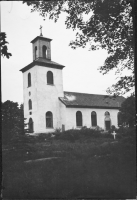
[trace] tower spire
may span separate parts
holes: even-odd
[[[40,24],[40,36],[44,36],[42,34],[42,26]]]

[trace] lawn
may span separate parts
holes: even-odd
[[[135,137],[128,135],[117,137],[115,141],[111,135],[107,135],[98,136],[87,134],[71,134],[66,132],[65,136],[61,134],[57,134],[53,139],[49,136],[29,137],[22,137],[21,139],[17,139],[7,144],[3,144],[3,199],[38,199],[61,198],[73,199],[76,198],[106,198],[113,199],[118,198],[127,199],[131,198],[134,199],[136,195],[136,177],[135,168],[136,164],[135,155]],[[52,159],[46,159],[44,158],[54,158]]]

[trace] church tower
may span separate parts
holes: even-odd
[[[31,41],[32,45],[33,58],[33,62],[26,66],[20,70],[23,74],[23,87],[24,109],[24,116],[27,120],[30,132],[34,133],[40,133],[53,132],[56,128],[60,128],[62,126],[61,121],[61,116],[60,110],[59,97],[64,97],[63,89],[62,70],[65,66],[59,64],[51,60],[51,43],[52,39],[47,38],[40,35],[35,38]]]
[[[33,61],[38,59],[39,58],[43,58],[49,60],[51,60],[51,46],[50,42],[53,40],[51,39],[39,36],[36,37],[36,38],[31,41],[33,50]]]

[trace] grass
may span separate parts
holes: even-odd
[[[135,198],[136,194],[136,184],[135,167],[136,163],[135,156],[135,138],[133,134],[118,134],[115,142],[112,136],[108,134],[104,135],[100,134],[96,135],[88,130],[78,132],[74,130],[72,131],[67,131],[64,133],[57,133],[55,137],[51,139],[50,135],[41,135],[37,137],[23,137],[20,139],[12,141],[8,144],[3,146],[3,187],[4,185],[3,194],[3,198],[18,199],[38,199],[61,198],[73,199],[76,198],[131,198]],[[37,162],[27,163],[23,161],[39,159],[47,157],[60,157],[57,159],[45,160]]]

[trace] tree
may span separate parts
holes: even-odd
[[[10,56],[12,56],[12,54],[8,52],[8,48],[6,44],[8,43],[6,40],[6,33],[5,32],[1,32],[0,35],[0,41],[1,55],[4,57],[5,56],[9,59]]]
[[[22,1],[31,7],[31,12],[38,11],[45,21],[45,19],[47,16],[52,19],[56,22],[62,12],[65,12],[67,15],[65,22],[67,28],[72,28],[73,30],[77,30],[76,37],[75,41],[70,41],[70,45],[74,50],[78,47],[84,47],[88,44],[90,44],[90,50],[106,49],[108,53],[108,56],[103,66],[100,67],[100,72],[103,74],[107,74],[110,70],[115,70],[115,74],[119,75],[117,83],[111,87],[107,89],[107,93],[123,94],[129,91],[134,88],[135,79],[134,72],[134,54],[133,47],[134,43],[133,38],[133,26],[134,14],[133,10],[134,6],[134,0],[71,0],[63,0],[59,1],[52,1],[48,2],[42,1]],[[121,74],[126,68],[129,75],[121,76]],[[89,18],[85,21],[85,15]]]
[[[24,107],[22,103],[19,108],[18,124],[18,127],[20,127],[20,132],[23,136],[24,134],[24,133],[28,132],[28,129],[26,128],[28,125],[29,124],[25,122],[26,120],[26,118],[24,118]]]
[[[2,135],[5,142],[5,140],[7,141],[14,137],[22,135],[24,135],[24,127],[27,125],[23,122],[25,121],[23,111],[23,106],[21,103],[20,108],[17,102],[13,102],[8,100],[6,102],[2,103],[2,107],[1,105],[2,111]]]
[[[133,127],[135,124],[136,115],[135,108],[135,97],[132,95],[126,99],[122,104],[120,110],[120,116],[122,125],[123,123],[127,123],[125,124],[129,125],[129,127]]]

